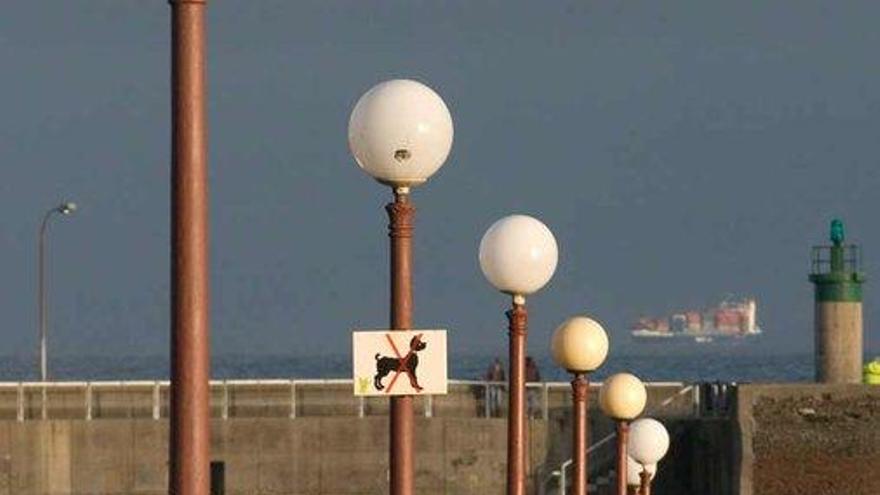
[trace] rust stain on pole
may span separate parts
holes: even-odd
[[[392,330],[407,330],[412,328],[412,241],[414,226],[415,208],[410,202],[408,194],[396,191],[394,201],[385,206],[389,217],[390,257],[390,278],[391,282],[390,301],[390,318]],[[413,401],[411,396],[399,396],[390,398],[390,494],[395,495],[412,495],[414,487],[414,426]]]
[[[509,321],[509,378],[508,437],[507,455],[508,459],[507,488],[508,495],[525,495],[526,455],[525,384],[525,351],[527,331],[527,312],[523,304],[514,303],[513,308],[506,313]]]
[[[207,180],[207,135],[205,119],[205,0],[170,0],[172,15],[172,123],[171,294],[172,314],[171,357],[171,400],[169,458],[169,494],[174,495],[209,495],[210,484],[209,347],[208,201]]]
[[[627,495],[627,443],[629,428],[628,421],[620,420],[617,425],[617,482],[617,493],[620,495]]]
[[[584,373],[578,373],[572,381],[573,415],[573,440],[572,444],[573,452],[573,495],[587,495],[588,487],[587,460],[588,424],[588,401],[589,383]]]

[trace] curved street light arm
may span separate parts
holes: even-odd
[[[45,257],[46,235],[49,223],[53,213],[58,213],[64,215],[69,215],[76,210],[76,204],[72,202],[66,201],[57,206],[50,209],[43,215],[38,236],[38,309],[39,331],[39,369],[41,381],[48,381],[47,346],[47,320],[46,297],[45,264]]]

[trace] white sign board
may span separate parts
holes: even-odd
[[[445,330],[417,330],[407,331],[384,330],[380,331],[353,331],[353,362],[354,396],[430,395],[447,393],[447,350]]]

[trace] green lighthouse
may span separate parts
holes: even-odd
[[[826,383],[860,383],[862,378],[863,338],[862,297],[862,285],[866,279],[861,269],[861,254],[858,245],[845,244],[844,223],[835,218],[831,223],[830,234],[831,246],[815,246],[812,250],[812,268],[809,279],[815,286],[815,359],[816,381]]]

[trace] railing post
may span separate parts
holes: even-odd
[[[549,390],[547,382],[543,382],[543,406],[542,417],[546,422],[549,418]]]
[[[159,420],[161,416],[161,401],[160,382],[156,381],[154,384],[152,394],[152,416],[154,420]]]
[[[229,416],[229,392],[228,388],[229,386],[227,380],[222,380],[222,396],[221,413],[221,417],[223,420],[227,420]]]
[[[19,382],[18,386],[17,397],[17,421],[22,422],[25,418],[25,410],[24,403],[25,405],[24,394],[24,388],[23,383]]]
[[[365,417],[365,397],[363,396],[359,396],[358,409],[358,417],[361,418]]]
[[[428,395],[426,396],[425,397],[425,409],[424,414],[426,418],[431,418],[433,415],[433,397],[432,395]]]
[[[296,418],[296,389],[295,380],[291,379],[290,382],[290,412],[289,416],[291,420]]]
[[[563,464],[560,470],[560,476],[559,495],[567,495],[567,481],[565,469],[567,465]]]
[[[491,386],[489,382],[484,382],[484,417],[489,418],[491,413],[490,408],[490,386]]]
[[[41,402],[41,420],[48,420],[47,400],[48,401],[46,384],[44,381],[42,385]]]
[[[91,382],[86,382],[85,394],[86,420],[93,420],[93,407],[92,386]]]

